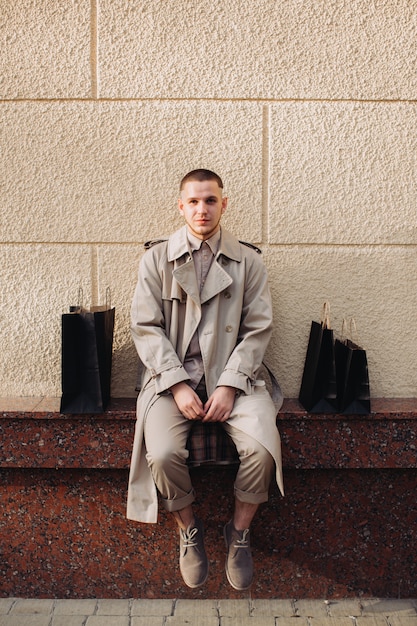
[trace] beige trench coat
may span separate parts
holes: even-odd
[[[127,518],[137,521],[155,523],[157,519],[158,505],[157,491],[146,461],[143,433],[144,420],[148,410],[158,394],[166,392],[173,384],[190,379],[182,364],[191,339],[198,326],[208,396],[220,385],[235,387],[244,393],[236,401],[229,423],[255,438],[273,455],[276,465],[276,480],[282,494],[283,487],[280,438],[276,425],[276,407],[268,393],[257,394],[257,412],[250,419],[239,414],[239,406],[266,382],[258,378],[265,351],[272,333],[272,308],[266,270],[259,254],[223,229],[219,250],[211,267],[200,296],[193,262],[188,246],[185,225],[166,241],[156,244],[144,254],[140,263],[139,276],[132,304],[132,334],[140,359],[144,366],[142,385],[137,404],[137,417],[128,488]]]

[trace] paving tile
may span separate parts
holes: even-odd
[[[84,615],[59,615],[53,617],[51,626],[84,626],[86,618]]]
[[[362,608],[362,615],[375,614],[393,615],[397,614],[404,615],[417,615],[416,608],[416,601],[411,599],[382,599],[375,598],[373,599],[361,600]]]
[[[16,601],[16,599],[14,598],[0,598],[0,615],[4,615],[8,614],[11,608]]]
[[[95,614],[99,615],[112,616],[110,615],[119,616],[128,616],[130,609],[130,604],[129,600],[116,600],[99,600],[97,610]]]
[[[417,615],[413,616],[403,616],[393,615],[395,616],[390,615],[388,619],[390,626],[417,626]]]
[[[55,606],[54,615],[92,615],[96,609],[97,604],[97,600],[57,600]]]
[[[180,617],[184,616],[196,618],[201,617],[213,617],[218,618],[218,610],[217,606],[218,604],[217,600],[178,600],[175,604],[174,617]]]
[[[219,613],[220,617],[250,617],[251,613],[251,606],[249,600],[218,600]]]
[[[327,607],[328,614],[333,617],[340,616],[361,616],[362,610],[361,603],[359,599],[355,599],[350,599],[334,600],[324,603]]]
[[[162,616],[150,616],[142,617],[138,616],[131,618],[131,626],[164,626],[166,622],[164,620],[166,619]]]
[[[370,615],[368,616],[356,617],[356,626],[388,626],[388,623],[386,617],[382,615]]]
[[[83,599],[69,600],[63,599],[61,600],[57,600],[54,611],[54,615],[82,615],[86,616],[93,615],[95,611],[97,604],[97,600],[93,599]]]
[[[130,616],[102,616],[95,615],[93,616],[88,616],[85,626],[130,626]]]
[[[316,600],[305,599],[301,600],[295,600],[295,606],[298,616],[307,616],[305,617],[313,616],[318,618],[323,616],[323,618],[328,616],[327,603],[322,600]]]
[[[291,617],[295,616],[295,612],[293,604],[291,600],[283,600],[275,599],[271,600],[257,599],[252,601],[252,616],[255,617],[263,615],[268,616],[273,615],[271,616]]]
[[[52,613],[53,606],[54,600],[30,599],[18,599],[11,610],[11,614],[39,614],[48,615]]]
[[[133,601],[131,609],[131,616],[169,616],[173,614],[174,608],[174,600],[158,600],[142,599],[138,599]]]
[[[219,618],[211,616],[198,616],[200,617],[192,616],[194,617],[186,616],[171,616],[166,618],[165,625],[168,626],[219,626],[220,623]],[[222,618],[222,624],[224,623]],[[240,626],[240,620],[238,625]]]
[[[50,624],[51,616],[43,614],[16,614],[14,615],[0,615],[0,626],[49,626]]]

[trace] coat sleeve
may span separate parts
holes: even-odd
[[[266,268],[257,254],[251,251],[243,261],[246,265],[245,270],[245,285],[238,339],[235,347],[229,358],[217,384],[236,387],[246,393],[250,393],[258,371],[261,367],[265,352],[272,334],[272,325],[273,321],[272,304]]]
[[[131,332],[140,359],[154,381],[156,393],[161,393],[177,383],[189,379],[189,377],[177,355],[175,350],[167,335],[163,305],[162,282],[162,273],[158,266],[158,258],[152,249],[145,253],[140,262],[138,280],[134,294],[131,310]]]

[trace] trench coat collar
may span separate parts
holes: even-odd
[[[174,262],[175,266],[173,271],[173,275],[178,284],[198,307],[228,287],[233,282],[231,277],[225,270],[219,262],[214,262],[211,266],[204,286],[200,295],[188,241],[186,227],[185,227],[171,236],[168,243],[168,260]],[[237,261],[241,260],[241,253],[238,241],[229,233],[223,230],[218,251],[216,257],[216,261],[218,261],[221,255]]]
[[[190,255],[187,233],[187,227],[185,226],[175,232],[169,237],[168,244],[168,261],[172,262],[180,258],[185,255]],[[238,239],[234,237],[231,233],[223,229],[221,231],[221,238],[217,255],[217,259],[221,255],[240,263],[242,256],[240,245]]]

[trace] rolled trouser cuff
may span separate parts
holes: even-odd
[[[256,493],[252,493],[241,490],[235,487],[234,492],[236,499],[243,503],[254,504],[260,504],[268,501],[269,497],[268,492]]]
[[[195,492],[193,488],[187,495],[181,498],[169,499],[162,499],[162,503],[165,509],[169,512],[175,512],[183,509],[193,503],[195,499]]]

